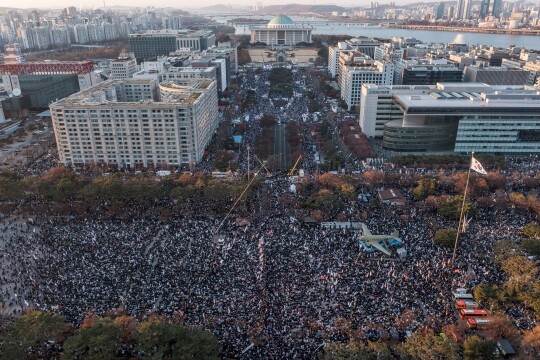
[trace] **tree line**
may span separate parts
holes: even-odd
[[[158,205],[162,207],[164,216],[175,212],[189,214],[196,211],[201,214],[224,214],[241,194],[246,185],[243,179],[230,181],[216,178],[206,173],[189,173],[175,174],[162,178],[149,173],[134,174],[114,173],[98,176],[79,174],[68,168],[57,167],[51,169],[42,176],[19,176],[11,172],[0,172],[0,213],[8,213],[18,207],[21,212],[29,214],[70,215],[83,216],[95,212],[121,217],[125,216],[125,212],[135,207],[149,208]],[[241,212],[245,203],[241,201],[237,209]],[[256,188],[260,182],[256,181],[250,189]],[[252,191],[248,191],[245,196],[249,198]]]
[[[211,332],[189,327],[183,324],[183,314],[177,312],[170,318],[155,315],[151,315],[141,320],[125,315],[120,310],[102,318],[90,313],[78,328],[66,322],[63,316],[51,312],[31,311],[19,317],[6,326],[1,327],[0,359],[112,359],[116,358],[139,359],[219,359],[221,347],[217,339]]]

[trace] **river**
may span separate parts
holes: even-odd
[[[540,50],[540,36],[522,35],[491,34],[441,31],[417,30],[413,30],[389,28],[374,26],[366,26],[363,24],[349,24],[326,21],[319,19],[299,18],[291,17],[296,23],[309,24],[314,27],[313,34],[363,36],[371,38],[390,38],[398,36],[403,37],[413,37],[427,43],[463,43],[471,45],[478,44],[506,48],[511,45],[522,47],[532,50]],[[249,26],[241,25],[235,27],[237,34],[250,34]]]

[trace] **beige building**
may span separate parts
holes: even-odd
[[[200,161],[218,124],[218,111],[216,81],[211,79],[182,79],[159,84],[154,79],[125,79],[108,81],[55,102],[50,105],[51,114],[60,160],[65,166],[78,166],[91,163],[114,165],[120,167],[141,167],[192,164]]]
[[[110,66],[111,73],[110,78],[112,80],[119,80],[131,78],[138,70],[137,63],[134,57],[129,54],[121,54],[119,58],[111,61]]]

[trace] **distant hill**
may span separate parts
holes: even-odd
[[[229,10],[229,6],[221,4],[217,4],[215,5],[207,6],[198,8],[198,10],[213,11],[217,11],[222,12],[227,11]],[[234,9],[234,6],[233,7]]]
[[[282,5],[271,5],[263,7],[264,8],[257,13],[262,14],[281,14],[290,15],[306,13],[329,13],[333,11],[343,12],[348,10],[345,8],[334,5],[321,5],[287,4]],[[199,8],[197,9],[200,10],[222,12],[229,11],[229,5],[218,4]],[[231,6],[233,10],[243,9],[247,9],[247,7],[242,5],[232,4]]]
[[[259,13],[272,14],[280,14],[291,15],[305,13],[329,13],[334,11],[343,12],[348,10],[346,8],[334,5],[315,5],[293,4],[288,4],[284,5],[275,5],[265,6]]]

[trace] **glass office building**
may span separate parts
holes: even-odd
[[[492,87],[479,94],[472,86],[460,88],[455,84],[449,86],[440,85],[440,90],[422,95],[393,95],[394,102],[403,113],[403,119],[386,122],[383,135],[383,145],[390,149],[402,151],[423,151],[452,150],[457,153],[468,153],[472,152],[498,154],[531,154],[540,153],[540,89],[527,86],[502,86]]]

